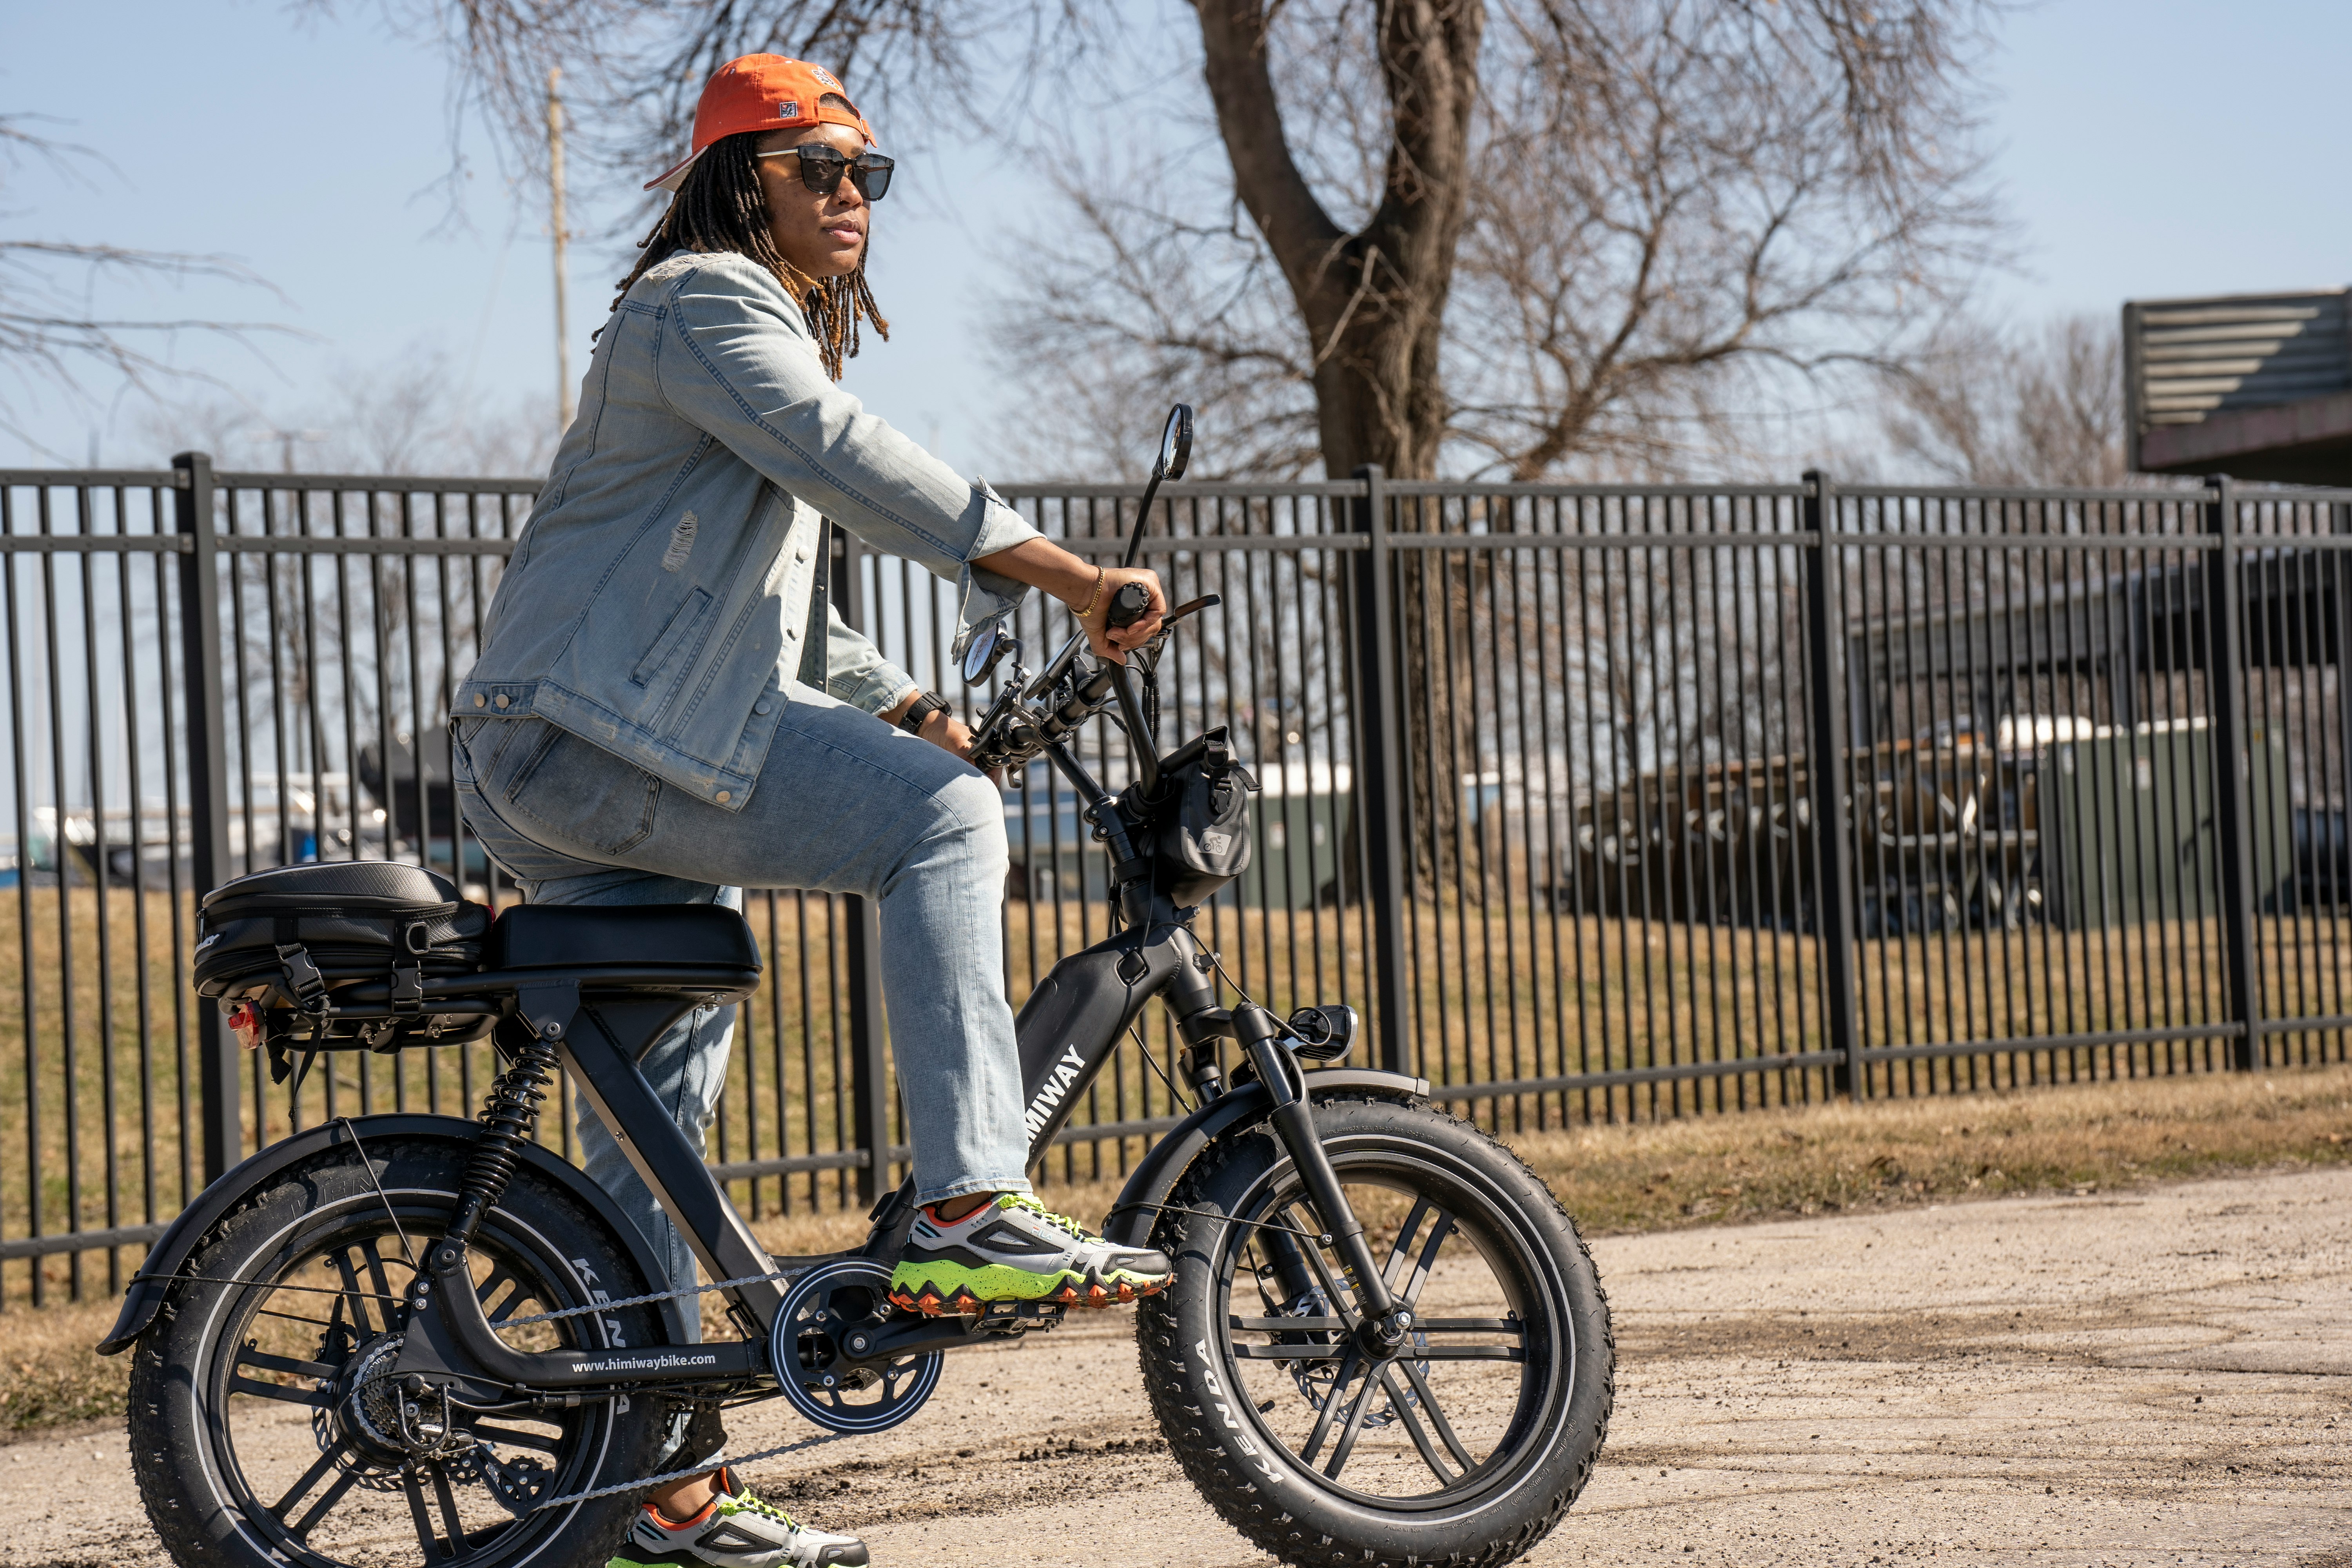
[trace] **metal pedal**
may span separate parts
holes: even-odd
[[[1015,1333],[1053,1328],[1065,1321],[1066,1304],[1055,1301],[1012,1301],[990,1304],[976,1319],[977,1326],[985,1332]]]

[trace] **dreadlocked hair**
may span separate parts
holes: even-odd
[[[744,255],[769,269],[803,307],[827,374],[838,382],[846,361],[860,352],[860,321],[868,321],[886,342],[889,324],[878,310],[867,281],[864,251],[855,270],[845,276],[818,281],[792,265],[776,247],[755,158],[758,132],[729,136],[712,144],[694,165],[668,207],[641,246],[641,256],[618,287],[613,309],[646,271],[680,251],[730,251]]]

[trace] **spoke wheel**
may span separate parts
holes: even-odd
[[[1604,1434],[1614,1373],[1605,1300],[1574,1226],[1533,1173],[1480,1131],[1429,1108],[1365,1098],[1318,1104],[1318,1131],[1391,1294],[1414,1310],[1413,1330],[1391,1351],[1364,1333],[1359,1292],[1277,1140],[1263,1128],[1209,1150],[1181,1185],[1175,1203],[1206,1214],[1167,1213],[1154,1239],[1178,1263],[1178,1280],[1143,1311],[1144,1373],[1172,1448],[1209,1500],[1256,1543],[1289,1563],[1508,1562],[1555,1525],[1588,1477]]]
[[[657,1399],[624,1413],[606,1401],[547,1410],[495,1392],[471,1403],[410,1389],[398,1371],[411,1287],[430,1242],[443,1234],[462,1166],[462,1150],[427,1145],[376,1152],[376,1181],[344,1150],[298,1169],[223,1227],[192,1259],[163,1326],[142,1342],[132,1376],[132,1447],[151,1516],[180,1561],[362,1568],[396,1563],[499,1568],[572,1563],[611,1542],[627,1524],[627,1498],[538,1510],[538,1501],[647,1470]],[[473,1287],[493,1325],[644,1289],[635,1270],[593,1215],[526,1169],[475,1236]],[[660,1337],[651,1315],[641,1309],[499,1330],[518,1351],[651,1342]]]

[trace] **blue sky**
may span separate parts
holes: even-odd
[[[339,384],[437,355],[485,408],[552,405],[551,276],[542,191],[512,189],[482,155],[454,215],[438,181],[448,166],[444,68],[430,47],[389,37],[363,5],[328,23],[267,3],[74,5],[0,0],[0,111],[51,116],[44,131],[104,154],[79,182],[33,163],[0,185],[0,235],[236,255],[286,296],[208,282],[174,289],[113,283],[95,298],[102,312],[276,320],[314,335],[265,343],[266,362],[231,345],[186,337],[175,354],[236,384],[255,406],[255,426],[330,405]],[[2032,320],[2061,309],[2111,312],[2126,298],[2332,285],[2352,281],[2352,205],[2344,201],[2341,62],[2352,54],[2352,6],[2282,0],[2229,5],[2134,0],[2053,0],[2003,24],[1990,137],[2004,196],[2021,230],[2023,273],[1989,282],[1998,308]],[[990,441],[1022,401],[992,366],[985,340],[985,299],[1003,257],[1051,232],[1043,188],[1001,157],[948,147],[906,162],[877,229],[874,280],[897,339],[854,363],[849,384],[872,407],[963,469],[1012,479]],[[2,390],[35,444],[0,431],[0,465],[87,461],[144,466],[163,459],[146,413],[93,375],[89,400],[14,384]],[[576,369],[622,263],[618,248],[593,239],[575,246],[571,275]],[[618,212],[625,193],[574,190],[575,229]],[[258,464],[270,454],[257,442],[224,460]]]

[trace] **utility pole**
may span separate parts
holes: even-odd
[[[566,271],[565,177],[562,101],[560,98],[561,67],[551,68],[548,78],[546,115],[550,161],[554,279],[554,314],[559,384],[559,436],[569,427],[574,413],[572,379],[570,374]]]
[[[326,440],[328,433],[316,430],[287,429],[264,426],[250,432],[255,437],[278,442],[281,445],[282,471],[290,475],[296,471],[295,447],[297,443],[315,443]]]

